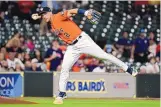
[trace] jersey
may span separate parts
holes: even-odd
[[[63,11],[56,14],[53,14],[51,18],[51,25],[52,29],[56,34],[59,38],[68,44],[70,44],[80,35],[82,31],[76,24],[76,23],[71,20],[67,15],[67,12],[69,11],[65,10],[67,11]]]

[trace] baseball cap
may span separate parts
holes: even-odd
[[[145,36],[146,38],[146,34],[145,29],[141,29],[140,32],[140,36]]]
[[[141,33],[145,33],[145,29],[141,29],[140,32]]]
[[[41,7],[38,14],[41,15],[48,12],[51,12],[51,9],[48,7]]]

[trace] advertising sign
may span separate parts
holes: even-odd
[[[70,73],[70,77],[67,83],[66,90],[68,97],[87,98],[101,98],[118,97],[133,97],[136,93],[136,87],[135,78],[128,74],[120,73]],[[58,94],[58,86],[60,73],[54,73],[53,84],[53,94],[56,95]]]
[[[0,73],[0,96],[11,97],[22,97],[23,95],[23,73]]]

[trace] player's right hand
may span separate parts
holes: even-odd
[[[32,19],[35,20],[40,19],[42,17],[40,16],[36,13],[37,14],[32,14]]]

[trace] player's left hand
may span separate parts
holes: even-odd
[[[90,9],[86,11],[88,11],[88,13],[86,17],[88,18],[88,20],[93,24],[98,24],[100,19],[101,19],[101,13],[95,10],[91,9]]]

